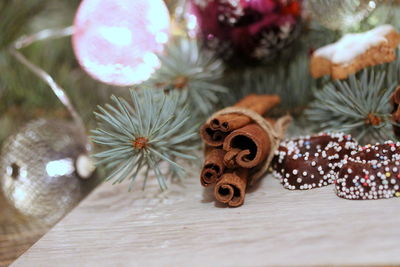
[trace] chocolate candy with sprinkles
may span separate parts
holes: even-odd
[[[280,181],[285,188],[292,190],[305,190],[328,185],[333,183],[340,168],[343,160],[348,158],[352,153],[356,153],[358,146],[357,142],[349,135],[341,133],[321,133],[316,135],[297,138],[297,139],[285,141],[281,143],[279,148],[275,153],[275,167],[274,174]]]
[[[395,143],[388,141],[383,144],[369,145],[362,147],[360,152],[356,153],[345,161],[338,175],[336,182],[336,192],[339,197],[354,200],[381,199],[385,198],[400,197],[400,142]]]

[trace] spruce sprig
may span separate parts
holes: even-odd
[[[215,109],[215,105],[218,101],[217,93],[226,93],[228,90],[217,82],[222,77],[224,70],[224,65],[222,60],[216,58],[212,52],[202,49],[196,40],[181,38],[173,41],[167,46],[165,53],[158,55],[161,66],[145,84],[152,87],[158,87],[181,91],[184,100],[186,98],[196,114],[207,116]]]
[[[279,107],[279,113],[284,113],[289,112],[297,116],[301,114],[297,111],[303,110],[309,103],[312,98],[312,89],[315,85],[315,80],[310,76],[308,68],[309,60],[309,56],[305,53],[294,56],[291,61],[283,61],[271,66],[262,66],[234,72],[229,74],[229,78],[225,80],[227,87],[231,88],[231,92],[228,96],[221,98],[223,105],[226,106],[232,105],[240,99],[251,93],[262,94],[278,94],[281,98],[282,103]]]
[[[39,0],[23,1],[25,0],[16,0],[12,1],[0,1],[0,16],[1,20],[0,25],[0,50],[4,49],[19,37],[27,27],[28,23],[32,21],[33,17],[42,11],[45,5],[45,1]]]
[[[383,67],[366,69],[360,73],[355,75],[351,75],[348,79],[340,81],[338,80],[326,84],[322,90],[317,90],[313,93],[316,99],[310,106],[306,113],[306,115],[311,122],[315,123],[317,129],[328,130],[343,131],[351,134],[355,136],[361,141],[367,142],[378,141],[382,141],[394,138],[392,127],[393,123],[391,119],[389,99],[395,88],[399,73],[394,71],[399,63],[395,62],[388,67],[389,76],[386,71],[378,69]]]
[[[107,104],[105,108],[99,106],[100,112],[95,113],[99,123],[97,129],[92,131],[94,142],[106,147],[107,149],[94,155],[99,159],[98,164],[102,164],[111,171],[106,180],[114,180],[114,183],[120,183],[126,179],[130,179],[129,191],[140,171],[144,171],[144,188],[150,171],[153,171],[162,190],[167,189],[165,172],[162,171],[159,164],[165,161],[169,167],[169,173],[181,178],[185,172],[183,167],[176,162],[177,158],[191,161],[197,159],[192,154],[196,147],[197,129],[190,118],[188,109],[180,105],[180,95],[171,91],[168,95],[160,90],[154,90],[146,89],[138,92],[132,89],[130,92],[132,105],[122,98],[112,96],[113,105]]]

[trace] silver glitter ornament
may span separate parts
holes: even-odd
[[[359,22],[368,17],[373,10],[380,4],[381,0],[309,0],[307,2],[309,11],[314,19],[327,28],[333,30],[337,30],[346,31],[353,27],[356,27]]]
[[[84,195],[86,182],[83,178],[88,178],[92,173],[94,169],[87,154],[86,143],[86,137],[78,131],[74,124],[63,121],[40,119],[27,124],[17,133],[11,136],[5,141],[1,152],[0,163],[0,188],[8,202],[24,215],[35,217],[50,225],[56,222],[72,208]]]

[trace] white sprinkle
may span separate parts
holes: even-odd
[[[312,161],[311,164],[311,166],[316,166],[316,162],[314,161]]]

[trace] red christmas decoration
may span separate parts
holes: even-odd
[[[302,1],[288,0],[192,0],[192,11],[196,17],[199,29],[200,36],[205,42],[208,47],[216,51],[225,59],[229,59],[233,56],[237,56],[241,59],[250,59],[260,61],[268,61],[275,57],[296,39],[299,34],[301,26],[301,21]]]

